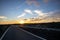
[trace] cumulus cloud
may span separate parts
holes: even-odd
[[[42,17],[48,16],[46,14],[46,13],[41,12],[43,11],[38,10],[34,10],[35,13]]]
[[[26,14],[32,15],[32,17],[35,16],[35,19],[37,17],[37,18],[39,17],[39,18],[41,18],[41,19],[48,19],[48,18],[60,18],[60,11],[56,10],[55,11],[50,11],[51,12],[43,13],[41,10],[33,10],[33,11],[29,9],[25,9],[24,12],[16,18],[19,18],[25,16]],[[36,15],[36,16],[35,15]]]
[[[32,11],[28,9],[25,9],[24,12],[31,14],[32,14]]]
[[[18,18],[22,17],[26,15],[26,13],[23,13],[16,18]]]
[[[25,9],[24,12],[25,13],[23,13],[16,18],[19,18],[25,16],[27,14],[31,14],[29,15],[35,16],[36,13],[37,15],[38,16],[42,18],[49,16],[48,15],[48,13],[44,13],[40,10],[35,10],[31,11],[30,9]],[[34,13],[33,14],[33,12],[34,12]]]
[[[4,16],[0,16],[1,19],[6,19],[8,17]]]
[[[23,11],[25,12],[20,15],[16,17],[19,18],[25,16],[26,14],[30,14],[33,15],[31,10],[27,9],[26,9]]]
[[[41,18],[42,19],[54,18],[60,18],[60,17],[59,14],[60,16],[60,11],[58,10],[52,11],[45,13],[44,13],[40,10],[34,10],[35,13],[39,15],[37,17]]]

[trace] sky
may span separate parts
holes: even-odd
[[[60,15],[60,0],[0,0],[0,21],[11,20],[17,20],[21,18],[33,18],[40,17],[40,19],[46,18],[50,18],[51,17],[52,19],[53,16],[56,17],[60,18],[60,16],[57,15]]]

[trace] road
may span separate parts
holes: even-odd
[[[21,31],[21,27],[20,29],[17,25],[17,27],[15,26],[10,26],[9,30],[7,32],[3,38],[1,39],[4,40],[43,40],[37,37],[27,33],[28,32],[24,32],[22,29]]]

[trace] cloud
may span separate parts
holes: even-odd
[[[54,11],[51,16],[53,17],[60,18],[60,11],[58,10],[56,11]]]
[[[51,20],[55,22],[60,22],[60,11],[59,10],[50,12],[51,14],[51,16],[46,18],[46,19],[50,19],[48,21],[50,20],[51,22]]]
[[[40,10],[35,10],[31,11],[30,9],[25,9],[24,12],[25,13],[23,13],[16,18],[19,18],[25,16],[27,14],[31,14],[29,15],[35,16],[36,13],[38,15],[36,16],[43,18],[48,16],[48,13],[44,13]],[[34,14],[34,12],[35,12],[35,13]]]
[[[38,1],[36,0],[26,0],[26,3],[29,5],[35,4],[33,5],[38,6],[40,5]]]
[[[20,15],[16,17],[19,18],[25,16],[26,14],[30,14],[33,15],[31,10],[27,9],[25,9],[23,13]]]
[[[29,14],[33,16],[31,17],[35,16],[35,19],[37,17],[38,19],[38,17],[42,19],[54,18],[52,17],[56,18],[54,17],[59,18],[60,18],[59,14],[60,16],[60,11],[57,10],[53,11],[52,11],[45,13],[40,10],[33,10],[33,11],[29,9],[25,9],[23,13],[16,18],[19,18],[25,16],[27,14]]]
[[[1,19],[6,19],[8,17],[4,16],[0,16]]]
[[[46,14],[46,13],[41,12],[43,11],[38,10],[34,10],[35,13],[42,17],[48,16]]]
[[[22,17],[26,15],[26,13],[24,13],[20,15],[16,18],[18,18]]]
[[[27,13],[32,14],[32,11],[28,9],[25,9],[24,12]]]
[[[58,10],[54,10],[56,11],[52,11],[47,13],[49,15],[46,17],[42,19],[45,20],[52,22],[54,21],[55,22],[60,22],[60,11]]]
[[[34,10],[35,13],[39,15],[36,16],[42,19],[46,19],[55,17],[58,18],[59,17],[60,18],[59,14],[60,16],[60,11],[57,10],[48,12],[46,13],[44,13],[40,10]]]
[[[52,11],[45,13],[41,12],[43,11],[38,10],[34,10],[35,13],[39,15],[36,17],[42,19],[43,22],[60,22],[60,11],[58,10]]]

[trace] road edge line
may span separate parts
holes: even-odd
[[[32,33],[25,30],[21,28],[19,29],[27,33],[36,37],[40,39],[47,40],[47,39],[40,37]]]
[[[7,28],[6,30],[1,37],[0,40],[2,40],[5,35],[10,28],[11,27]]]

